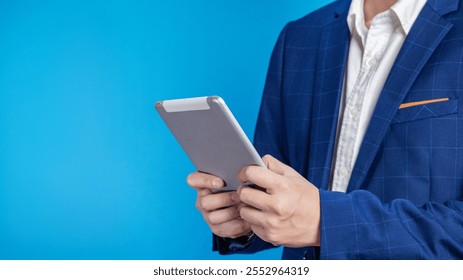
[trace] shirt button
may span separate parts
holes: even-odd
[[[348,174],[348,172],[347,168],[343,167],[339,169],[338,174],[341,178],[345,178]]]
[[[353,108],[349,110],[349,115],[352,119],[353,118],[358,115],[359,111],[357,108]]]
[[[372,58],[368,61],[368,65],[371,67],[375,66],[378,62],[378,60],[374,57]]]

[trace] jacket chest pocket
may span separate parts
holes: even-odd
[[[419,120],[431,118],[435,118],[443,116],[450,115],[458,113],[458,100],[454,99],[437,99],[425,101],[413,102],[402,104],[402,108],[398,110],[396,114],[391,123],[391,124],[395,124],[414,121]]]

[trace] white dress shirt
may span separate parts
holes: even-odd
[[[346,192],[353,168],[364,136],[370,121],[378,99],[394,62],[404,42],[406,37],[427,0],[398,0],[390,9],[375,16],[368,30],[365,25],[364,14],[364,0],[352,0],[347,20],[351,35],[348,60],[344,81],[344,87],[341,101],[340,114],[338,122],[336,148],[333,160],[331,191]]]

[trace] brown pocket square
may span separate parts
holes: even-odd
[[[440,102],[448,101],[450,99],[448,98],[440,98],[438,99],[433,99],[420,101],[414,102],[404,103],[399,106],[399,109],[409,108],[410,107],[422,105],[433,103]]]

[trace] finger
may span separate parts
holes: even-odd
[[[275,183],[282,180],[282,176],[266,168],[257,166],[248,166],[241,169],[238,174],[238,180],[243,183],[246,182],[251,182],[263,188],[268,189],[272,189]]]
[[[239,212],[240,215],[242,219],[248,222],[253,225],[257,225],[263,227],[264,227],[264,221],[266,220],[266,216],[265,213],[259,210],[252,207],[246,206],[242,207],[240,207]]]
[[[271,209],[271,205],[273,200],[273,197],[267,193],[266,192],[249,187],[240,187],[237,192],[240,201],[253,207],[263,211],[268,211]]]
[[[280,175],[288,176],[292,176],[299,175],[299,173],[289,166],[283,163],[272,156],[270,155],[265,155],[262,159],[263,161],[266,165],[268,169]]]
[[[223,180],[216,176],[200,172],[194,172],[190,174],[189,174],[187,178],[187,184],[196,189],[204,188],[211,189],[218,189],[222,188],[225,184]]]
[[[210,189],[206,189],[202,188],[201,189],[197,189],[197,193],[198,199],[201,197],[212,194],[212,191]]]
[[[205,211],[212,211],[230,206],[235,205],[238,203],[238,199],[236,197],[236,192],[228,192],[224,193],[217,193],[204,196],[198,198],[198,206],[200,210]]]
[[[244,235],[250,232],[251,230],[251,225],[247,222],[241,219],[236,219],[219,225],[213,226],[211,226],[211,230],[217,235],[221,237],[223,237],[236,238]]]
[[[236,219],[240,219],[240,216],[237,207],[228,207],[226,208],[206,213],[203,218],[211,225],[217,225],[225,223]]]

